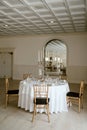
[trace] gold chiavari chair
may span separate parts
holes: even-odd
[[[5,78],[5,82],[6,92],[6,108],[9,101],[9,96],[18,96],[19,90],[17,89],[13,90],[15,89],[10,90],[9,87],[9,79],[7,78]]]
[[[30,73],[26,73],[24,74],[23,75],[23,79],[27,79],[28,77],[31,78],[32,76],[32,74]]]
[[[49,100],[48,95],[49,86],[48,86],[44,84],[35,84],[33,85],[34,93],[34,101],[33,99],[34,105],[34,109],[32,121],[33,123],[34,119],[34,118],[37,112],[37,109],[40,109],[45,108],[47,111],[48,118],[48,122],[50,122],[49,115],[49,102],[50,98]]]
[[[83,100],[84,86],[84,81],[81,81],[80,85],[80,89],[79,92],[71,92],[71,91],[67,93],[67,100],[69,104],[70,107],[70,102],[74,103],[78,103],[79,108],[78,106],[78,108],[80,113],[81,104],[83,109]]]

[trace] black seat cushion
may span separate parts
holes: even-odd
[[[50,100],[48,97],[48,103],[47,102],[47,98],[36,98],[36,105],[43,105],[44,103],[44,105],[48,104]],[[35,104],[35,99],[34,102]]]
[[[73,92],[69,92],[68,91],[67,96],[74,97],[79,97],[79,93]]]
[[[18,94],[19,92],[19,90],[8,90],[7,94]]]

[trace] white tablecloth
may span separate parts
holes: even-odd
[[[49,86],[49,99],[50,97],[49,109],[50,113],[56,113],[66,111],[68,111],[66,98],[66,94],[69,90],[69,86],[67,82],[66,82],[62,84],[54,84],[54,82],[50,88]],[[32,81],[25,81],[27,82],[22,81],[20,82],[19,87],[19,96],[18,103],[18,107],[24,108],[26,110],[30,110],[28,111],[32,112],[34,107],[33,100],[34,96],[33,85],[35,82],[35,81],[30,80]],[[39,112],[45,111],[43,110]]]

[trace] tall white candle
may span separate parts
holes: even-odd
[[[60,63],[62,63],[62,59],[61,58]]]
[[[41,56],[41,60],[40,58],[41,62],[43,58],[43,54],[42,49],[40,54]]]
[[[44,46],[42,50],[43,54],[43,60],[44,58]]]
[[[58,63],[60,63],[60,57],[58,57]]]

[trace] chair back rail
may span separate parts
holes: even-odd
[[[80,85],[80,89],[79,96],[83,95],[84,91],[84,81],[81,81]]]

